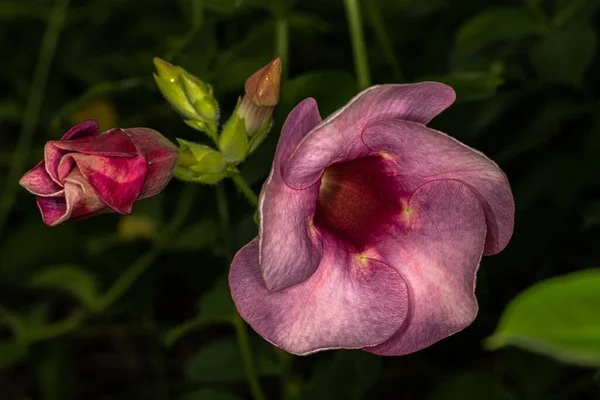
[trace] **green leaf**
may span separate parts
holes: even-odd
[[[594,29],[590,23],[574,23],[553,32],[537,44],[532,50],[531,59],[540,79],[550,82],[573,85],[577,87],[581,86],[584,74],[593,60],[596,46],[596,35]]]
[[[554,24],[558,27],[576,19],[589,19],[594,16],[600,4],[600,2],[596,0],[557,0],[556,2],[555,11],[553,19]]]
[[[509,304],[502,316],[497,331],[485,341],[488,348],[495,349],[509,345],[515,345],[531,351],[545,354],[564,362],[590,366],[600,366],[600,294],[600,269],[588,269],[542,281],[521,293]]]
[[[479,400],[483,399],[490,400],[515,400],[516,398],[497,378],[492,375],[480,372],[465,372],[453,376],[436,387],[430,397],[430,400]]]
[[[314,400],[345,399],[358,400],[363,399],[368,389],[375,383],[381,372],[382,364],[382,358],[366,352],[355,350],[339,350],[334,353],[333,357],[317,363],[315,368],[314,373],[306,387],[303,398]]]
[[[457,92],[457,101],[461,102],[472,101],[480,101],[490,98],[496,94],[497,90],[504,82],[502,75],[503,69],[502,64],[498,63],[493,65],[489,70],[477,71],[460,71],[444,76],[429,77],[423,80],[431,80],[443,82],[451,86]]]
[[[48,268],[34,275],[31,281],[31,287],[36,288],[54,289],[65,292],[79,300],[81,304],[92,310],[96,309],[98,297],[97,283],[95,278],[85,270],[74,266],[61,266]]]
[[[189,358],[185,369],[185,373],[188,380],[203,383],[223,383],[243,381],[245,378],[244,368],[238,344],[232,340],[220,340],[212,343],[205,347]],[[274,360],[266,355],[264,351],[260,352],[260,347],[253,346],[254,356],[256,362],[259,375],[275,375],[280,374],[281,370]],[[271,350],[270,345],[266,350]]]
[[[227,277],[220,278],[215,285],[203,298],[200,303],[200,316],[207,321],[221,321],[228,320],[237,315],[237,312],[230,293],[228,283]]]
[[[520,40],[536,32],[536,26],[535,22],[531,20],[525,8],[518,6],[505,6],[488,9],[476,15],[462,25],[455,38],[455,51],[459,56],[463,56],[471,54],[479,50],[492,43],[503,40]]]
[[[179,400],[241,400],[241,398],[234,395],[230,393],[224,392],[205,389],[201,389],[196,391],[185,394],[179,397]]]

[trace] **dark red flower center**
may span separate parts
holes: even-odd
[[[378,237],[385,232],[391,222],[402,210],[402,203],[395,178],[389,174],[385,159],[378,156],[372,156],[332,165],[326,169],[321,184],[314,220],[314,224],[317,229],[324,229],[361,251],[375,243]]]

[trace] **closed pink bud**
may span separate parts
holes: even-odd
[[[268,64],[250,76],[245,83],[245,91],[250,100],[255,106],[268,107],[275,107],[279,101],[280,91],[280,85],[282,70],[281,60],[276,58]]]
[[[72,128],[58,141],[50,141],[45,145],[44,159],[22,177],[19,183],[36,196],[44,223],[50,226],[54,226],[70,220],[79,220],[102,214],[116,212],[122,214],[129,214],[136,200],[152,196],[162,191],[171,179],[177,166],[178,148],[159,133],[149,128],[112,129],[98,135],[98,124],[90,119]]]

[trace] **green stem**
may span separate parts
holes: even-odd
[[[275,19],[275,44],[276,52],[277,56],[281,59],[282,67],[282,81],[285,81],[287,74],[289,62],[289,25],[287,17],[283,15],[278,15]]]
[[[244,366],[246,377],[254,400],[266,400],[261,388],[258,375],[254,364],[245,323],[239,315],[235,315],[231,321],[235,329],[238,343]],[[230,226],[230,218],[228,209],[227,198],[222,184],[219,184],[216,188],[217,205],[221,228],[225,244],[227,263],[229,264],[233,257],[233,236]]]
[[[192,208],[194,198],[196,191],[195,185],[186,185],[180,198],[174,214],[168,226],[164,229],[153,248],[148,251],[135,261],[114,283],[99,299],[96,311],[101,311],[105,310],[117,301],[141,275],[145,272],[160,253],[164,246],[185,220]]]
[[[231,231],[230,226],[231,226],[226,194],[224,188],[222,181],[221,183],[217,184],[215,188],[217,204],[217,209],[220,221],[221,229],[224,240],[225,248],[225,254],[229,263],[232,260],[234,255],[233,242],[233,235]]]
[[[246,326],[244,322],[238,314],[233,319],[233,323],[236,333],[237,340],[239,345],[245,372],[247,377],[251,392],[254,400],[265,400],[264,394],[260,385],[258,375],[254,364]]]
[[[363,26],[362,23],[359,0],[344,0],[351,37],[358,86],[360,90],[365,89],[370,86],[370,75],[365,43]]]
[[[43,37],[38,56],[38,61],[34,73],[29,91],[26,109],[23,116],[20,134],[8,174],[0,203],[0,237],[1,239],[8,215],[14,203],[17,187],[17,181],[23,172],[30,154],[34,134],[37,127],[44,98],[51,65],[62,29],[66,19],[70,0],[56,0],[50,15],[47,27]]]
[[[378,41],[385,59],[386,58],[391,70],[395,81],[400,82],[404,80],[404,78],[397,59],[396,59],[391,41],[388,35],[384,20],[382,16],[380,7],[378,1],[380,0],[371,0],[368,7],[366,7],[366,11],[367,17]]]
[[[239,190],[244,196],[252,206],[256,208],[258,205],[258,197],[249,186],[239,172],[235,172],[230,176],[233,181]]]

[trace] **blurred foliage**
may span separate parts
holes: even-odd
[[[600,297],[597,292],[600,285],[600,269],[590,269],[551,279],[538,283],[519,295],[510,303],[502,317],[497,331],[487,341],[489,347],[497,348],[510,344],[515,344],[530,350],[548,354],[562,361],[581,365],[600,366],[600,312]]]
[[[567,285],[538,286],[511,300],[537,281],[600,265],[600,68],[598,53],[598,0],[362,0],[362,6],[371,75],[374,83],[409,82],[434,79],[450,83],[458,91],[457,103],[430,124],[489,155],[506,171],[515,193],[517,229],[509,247],[498,256],[483,259],[478,278],[479,317],[470,328],[419,353],[397,358],[380,358],[358,351],[333,351],[305,357],[287,356],[251,332],[250,345],[267,399],[514,399],[539,400],[599,399],[600,379],[592,368],[568,365],[514,347],[488,353],[481,345],[501,321],[496,335],[516,334],[548,339],[566,351],[587,341],[586,354],[598,351],[597,303],[600,290],[596,279],[584,279],[585,290]],[[197,185],[188,195],[181,183],[174,181],[163,195],[137,203],[131,217],[108,216],[52,228],[42,225],[32,196],[14,187],[15,202],[0,198],[0,209],[10,209],[0,243],[0,399],[141,399],[224,400],[252,398],[237,340],[240,324],[228,292],[226,278],[229,256],[256,235],[253,211],[228,181],[220,187],[230,204],[218,206],[214,187]],[[203,142],[204,137],[185,125],[162,99],[152,80],[153,56],[178,64],[213,85],[224,115],[231,114],[246,78],[277,55],[285,61],[281,103],[275,112],[275,126],[264,144],[239,168],[257,192],[268,173],[281,125],[294,104],[309,96],[316,98],[325,117],[356,94],[351,45],[342,1],[246,0],[70,0],[64,24],[57,23],[56,0],[1,0],[0,5],[0,179],[4,186],[19,163],[30,169],[42,156],[44,141],[57,138],[73,124],[88,118],[99,119],[102,128],[149,126],[168,136]],[[569,326],[579,336],[557,343],[558,326]],[[53,58],[46,38],[48,25],[59,30]],[[33,134],[31,144],[21,139],[27,130]],[[45,62],[49,68],[46,85],[43,79]]]

